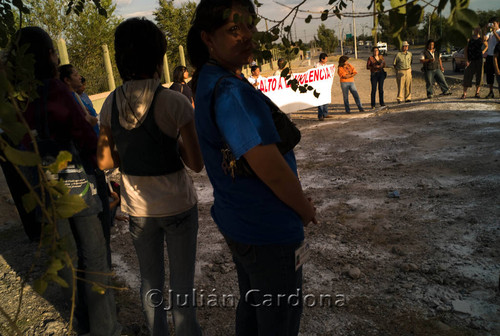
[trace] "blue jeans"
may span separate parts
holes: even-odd
[[[108,252],[101,222],[96,214],[91,216],[75,217],[57,221],[58,231],[62,239],[69,243],[75,243],[78,257],[78,264],[74,266],[84,271],[76,273],[80,278],[84,278],[86,281],[77,280],[77,291],[75,315],[76,324],[82,333],[88,332],[92,335],[112,336],[121,334],[121,325],[117,323],[115,302],[112,290],[107,288],[104,295],[92,290],[93,282],[104,285],[109,285],[111,280],[110,271],[107,256]],[[71,285],[71,274],[68,268],[61,270],[61,275]]]
[[[328,115],[328,104],[324,104],[326,105],[322,105],[318,106],[318,118],[320,118],[324,117]]]
[[[359,110],[362,111],[363,109],[356,87],[354,82],[343,82],[342,81],[341,86],[343,97],[344,104],[346,113],[350,113],[349,99],[348,95],[350,91],[354,98],[356,104]]]
[[[385,79],[384,71],[381,71],[377,72],[371,73],[370,82],[371,80],[371,106],[375,108],[375,98],[377,89],[377,85],[378,83],[379,98],[379,102],[381,106],[385,105],[384,100],[384,91],[383,86]]]
[[[426,86],[427,96],[432,96],[433,92],[434,81],[436,81],[440,87],[442,91],[442,93],[447,93],[449,90],[448,84],[447,84],[443,73],[440,69],[436,69],[434,70],[426,70],[425,72],[425,76]]]
[[[198,225],[198,208],[195,206],[189,210],[177,215],[165,217],[136,217],[130,216],[130,231],[139,262],[141,277],[141,301],[148,328],[152,336],[168,335],[167,309],[172,308],[176,336],[184,336],[201,335],[201,330],[197,321],[195,306],[191,304],[193,299],[194,278]],[[164,294],[165,271],[164,266],[164,245],[166,241],[169,262],[170,288],[168,295]],[[166,302],[169,298],[173,298],[172,302]]]
[[[240,297],[236,314],[236,336],[293,336],[298,334],[303,305],[302,288],[302,267],[295,271],[295,250],[301,243],[285,245],[251,245],[234,242],[226,237],[226,241],[231,250],[236,267],[238,278]],[[272,304],[268,304],[270,298],[272,298]]]

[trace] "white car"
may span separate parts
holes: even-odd
[[[380,54],[385,55],[387,55],[387,43],[383,42],[379,42],[378,41],[377,46],[379,50]]]

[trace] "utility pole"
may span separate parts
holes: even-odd
[[[372,32],[373,40],[373,46],[376,46],[378,41],[377,31],[378,29],[378,25],[377,6],[377,0],[374,1],[373,12],[373,28]]]
[[[342,56],[343,54],[343,28],[341,31],[341,20],[339,20],[338,27],[338,33],[340,42],[341,54]]]
[[[357,59],[357,46],[356,29],[355,18],[354,13],[355,15],[354,4],[354,0],[352,2],[353,24],[353,30],[354,44],[355,58]]]

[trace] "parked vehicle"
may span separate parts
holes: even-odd
[[[442,61],[447,61],[452,58],[452,53],[447,51],[448,50],[441,50],[440,53]]]
[[[351,48],[345,47],[344,50],[344,55],[352,54],[353,52]]]
[[[387,43],[385,42],[378,42],[377,45],[378,48],[380,53],[385,56],[386,54],[387,56]]]
[[[452,67],[453,71],[458,72],[465,69],[466,65],[464,53],[464,48],[463,48],[458,51],[452,54]]]

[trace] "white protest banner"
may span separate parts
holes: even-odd
[[[317,98],[313,95],[314,89],[301,94],[299,90],[293,91],[284,78],[279,76],[275,76],[264,78],[260,83],[259,89],[273,101],[284,112],[288,113],[295,112],[302,109],[331,103],[331,91],[335,70],[335,65],[326,65],[326,66],[310,69],[303,73],[292,74],[292,77],[298,80],[299,85],[307,84],[313,87],[321,95]]]

